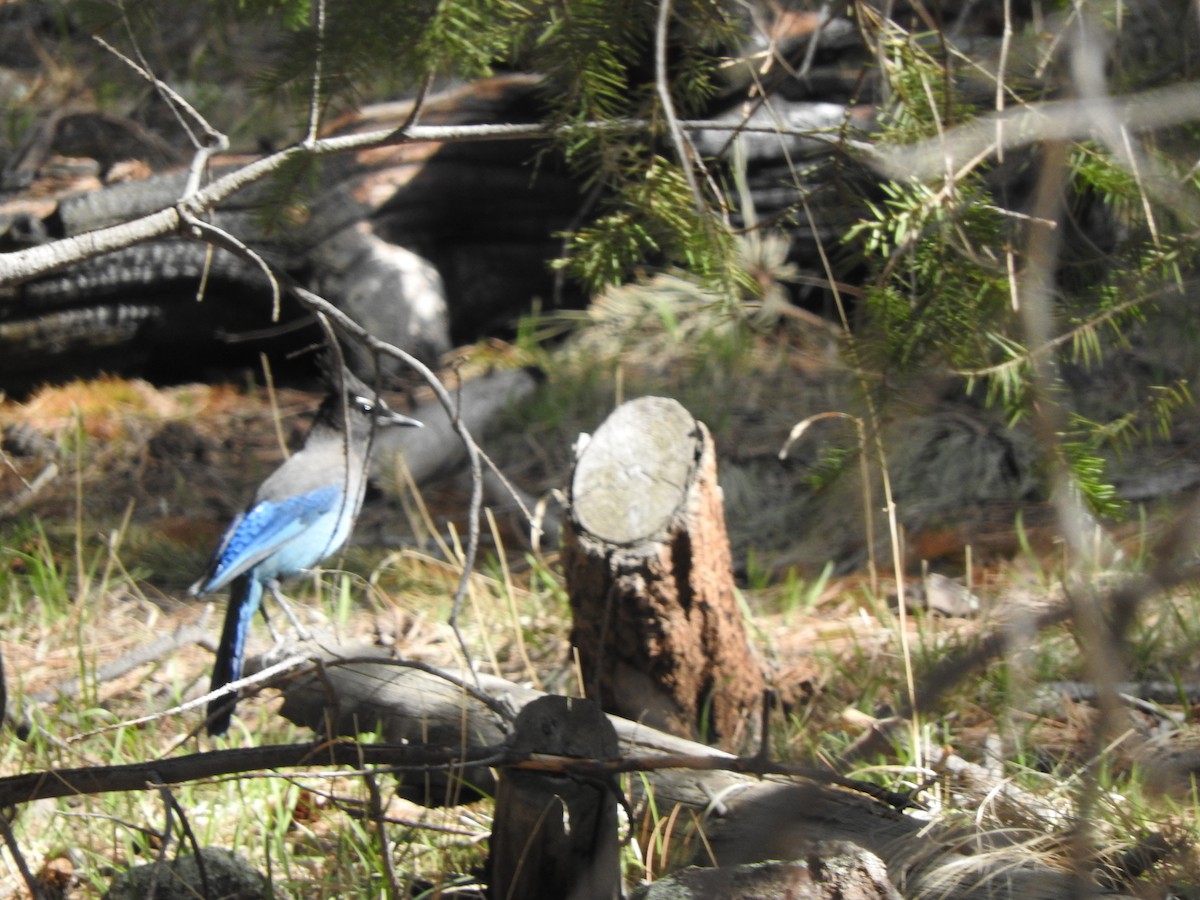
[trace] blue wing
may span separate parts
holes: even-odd
[[[302,494],[277,500],[262,500],[232,522],[210,564],[208,575],[194,586],[193,593],[203,594],[218,590],[234,578],[266,559],[303,533],[319,518],[337,508],[342,501],[341,485],[330,485]],[[316,564],[324,554],[300,566],[304,568]]]

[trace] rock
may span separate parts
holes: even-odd
[[[241,857],[225,849],[211,847],[202,849],[201,853],[206,879],[201,878],[196,856],[190,855],[134,867],[117,876],[104,900],[133,900],[153,896],[158,900],[193,900],[197,897],[220,897],[224,900],[268,900],[275,896],[266,877],[252,867]]]
[[[885,866],[879,858],[855,845],[844,841],[823,841],[812,844],[802,859],[713,868],[690,867],[636,891],[632,900],[757,900],[899,900],[901,896],[888,879]]]

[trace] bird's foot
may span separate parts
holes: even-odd
[[[308,641],[312,639],[311,633],[301,624],[280,590],[277,582],[270,582],[269,588],[274,598],[288,619],[300,641]],[[268,619],[268,626],[277,645],[282,642],[280,638],[271,627]]]

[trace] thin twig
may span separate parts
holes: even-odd
[[[1005,76],[1013,31],[1012,20],[1011,0],[1003,0],[1003,14],[1004,22],[996,73],[995,109],[998,114],[1003,113],[1005,106]],[[1003,125],[1001,119],[997,118],[995,142],[997,149],[997,162],[1004,163]]]
[[[0,520],[4,519],[21,512],[33,502],[41,491],[55,480],[60,472],[57,462],[50,462],[30,481],[23,480],[24,491],[0,505]],[[8,462],[7,455],[4,461]],[[11,469],[16,472],[15,468]]]
[[[307,133],[302,145],[309,146],[315,143],[319,132],[323,84],[323,72],[326,30],[326,9],[325,0],[317,0],[315,13],[316,17],[316,32],[317,44],[314,58]]]
[[[129,67],[154,87],[164,98],[179,120],[181,125],[189,134],[197,148],[227,145],[227,136],[212,126],[206,118],[180,94],[168,84],[155,76],[136,42],[135,37],[126,18],[127,33],[133,43],[138,58],[136,62],[98,35],[91,36],[99,45]],[[207,135],[208,141],[196,140],[187,124],[180,115],[182,111]]]
[[[272,293],[272,322],[278,322],[281,315],[281,291],[279,281],[267,261],[241,240],[218,226],[198,218],[188,207],[181,203],[178,208],[181,222],[181,227],[191,232],[191,236],[216,246],[221,247],[248,261],[262,271],[267,279]]]
[[[206,705],[212,700],[235,693],[242,688],[270,680],[278,674],[309,662],[308,657],[296,655],[289,657],[254,674],[229,683],[215,690],[171,708],[133,719],[125,720],[73,736],[67,739],[66,744],[74,744],[96,735],[124,728],[136,726],[188,711]]]
[[[40,884],[29,868],[13,832],[7,815],[0,815],[0,833],[8,850],[30,893],[33,900],[42,900],[45,896]]]
[[[417,124],[427,96],[434,80],[434,71],[426,73],[412,101],[410,110],[404,121],[395,132],[405,134],[411,128]]]
[[[1179,288],[1174,285],[1146,295],[1135,297],[1117,304],[1083,323],[1063,331],[1039,345],[1018,356],[1000,363],[977,369],[957,369],[951,370],[954,375],[966,378],[981,378],[1001,373],[1010,369],[1030,364],[1041,357],[1045,356],[1084,333],[1093,330],[1098,326],[1118,317],[1125,312],[1143,305],[1157,296],[1179,292]],[[1020,302],[1014,299],[1013,308],[1019,310]]]
[[[830,0],[824,0],[818,13],[818,20],[810,35],[804,58],[795,76],[800,79],[806,79],[813,65],[823,31],[833,18]]]
[[[378,851],[384,870],[386,891],[389,900],[399,900],[398,880],[388,840],[385,819],[386,805],[374,774],[369,767],[363,766],[362,780],[368,791],[368,806],[366,818],[374,827],[379,844]]]
[[[209,880],[207,866],[203,857],[200,844],[191,826],[186,813],[166,783],[159,783],[157,787],[166,815],[166,821],[159,836],[160,844],[150,885],[145,895],[152,898],[159,896],[157,892],[158,880],[165,864],[167,854],[172,844],[171,838],[173,829],[172,820],[176,814],[179,818],[180,825],[195,860],[200,881],[202,896],[207,898],[213,896]]]
[[[169,85],[154,75],[144,57],[126,20],[127,31],[140,61],[133,60],[98,35],[93,35],[93,40],[151,84],[163,99],[191,140],[195,150],[183,196],[188,197],[198,191],[203,172],[213,154],[226,150],[229,146],[229,139],[225,134],[212,127],[208,120]],[[198,140],[182,113],[186,114],[205,134],[206,140]]]
[[[693,198],[697,214],[703,219],[707,214],[707,207],[694,171],[696,157],[694,149],[680,125],[671,95],[667,66],[668,54],[668,33],[674,0],[659,0],[655,39],[655,82],[661,108],[682,169]]]
[[[848,356],[858,379],[864,397],[868,403],[868,411],[873,427],[878,428],[878,416],[874,405],[870,400],[870,390],[857,345],[853,338],[845,302],[834,275],[833,268],[818,232],[816,220],[806,197],[802,192],[801,203],[809,226],[816,239],[816,248],[828,281],[845,337]],[[879,591],[878,572],[874,535],[874,499],[867,470],[866,435],[865,427],[860,420],[858,424],[861,453],[863,506],[869,580],[872,592],[878,596]]]

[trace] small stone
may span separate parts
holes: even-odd
[[[704,900],[719,897],[723,900],[900,900],[900,894],[888,879],[885,864],[868,851],[844,841],[813,842],[808,848],[804,858],[788,861],[771,860],[752,864],[714,868],[689,867],[637,890],[632,900]]]
[[[212,847],[202,849],[201,854],[207,882],[207,892],[201,876],[196,856],[190,855],[134,867],[118,876],[105,896],[105,900],[135,900],[153,895],[158,900],[193,900],[197,897],[220,897],[224,900],[267,900],[275,896],[266,877],[252,867],[244,859],[225,849]]]

